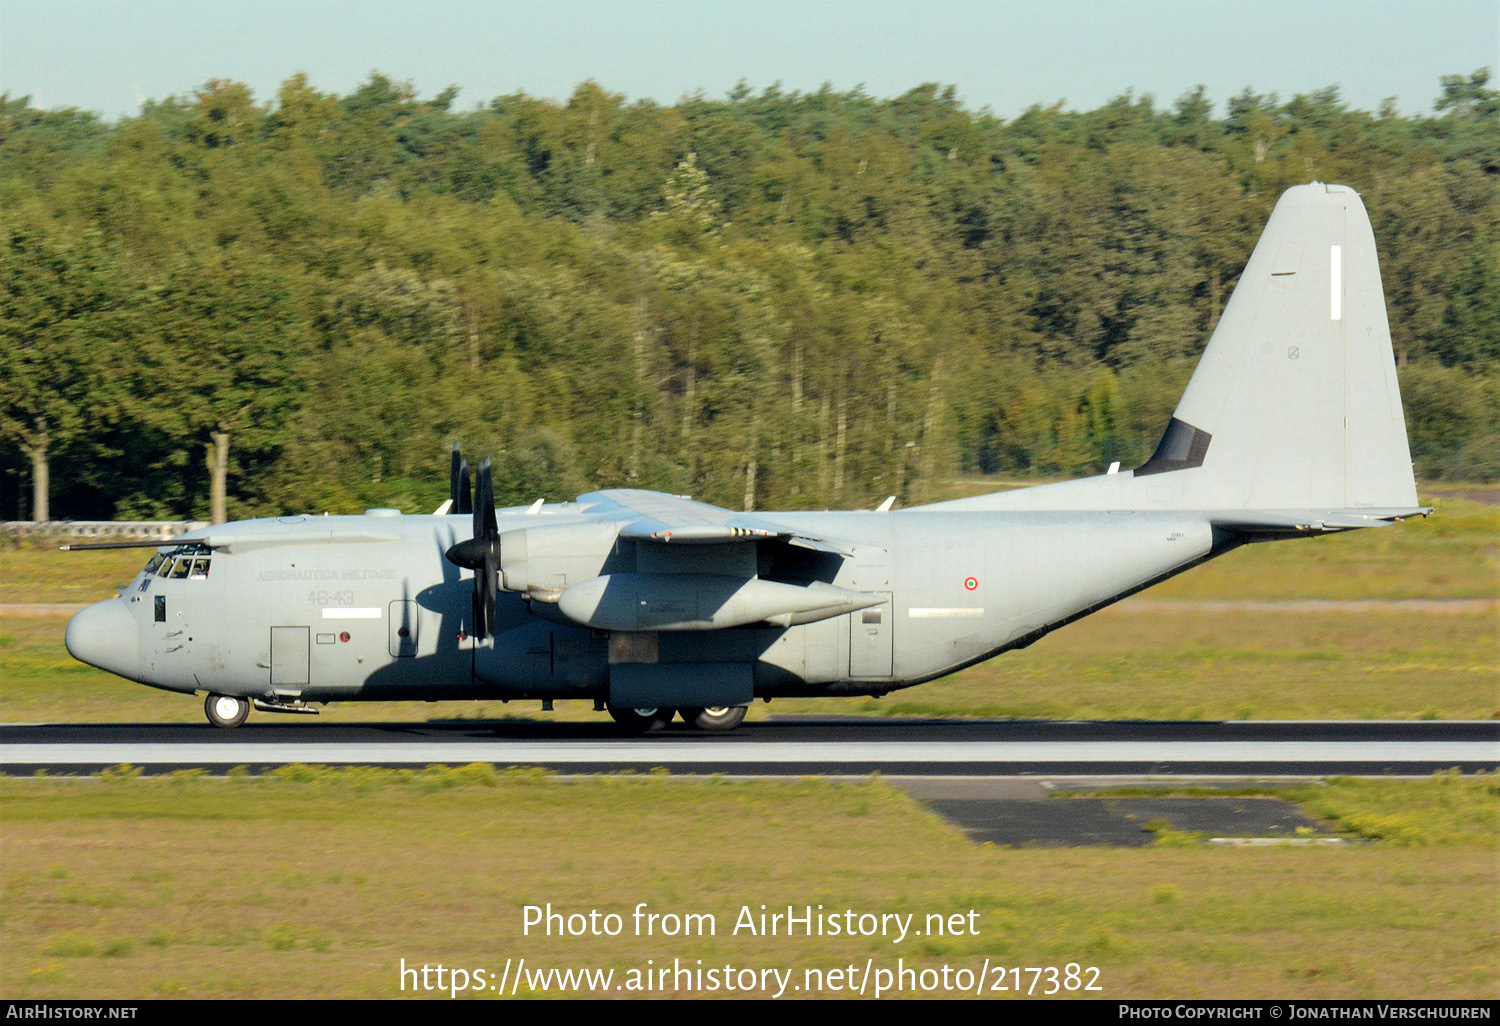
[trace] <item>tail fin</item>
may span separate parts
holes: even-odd
[[[1291,188],[1280,199],[1207,347],[1154,457],[1134,473],[1138,479],[1198,462],[1202,468],[1189,490],[1198,509],[1411,508],[1417,501],[1373,233],[1361,198],[1352,189],[1315,183]]]
[[[941,504],[945,508],[992,509],[1358,510],[1415,512],[1417,500],[1373,233],[1360,197],[1348,187],[1315,183],[1291,188],[1280,198],[1153,456],[1134,471]]]

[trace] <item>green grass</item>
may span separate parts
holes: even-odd
[[[118,593],[119,589],[130,582],[149,559],[150,549],[137,549],[61,552],[52,544],[28,543],[18,547],[0,545],[0,579],[6,583],[6,603],[77,603],[98,601]]]
[[[1500,714],[1500,626],[1494,608],[1458,613],[1427,613],[1380,609],[1351,612],[1306,612],[1248,609],[1227,612],[1184,606],[1134,611],[1126,604],[1059,630],[1028,649],[1003,655],[945,679],[873,700],[818,700],[813,708],[912,715],[968,715],[1025,718],[1112,719],[1336,719],[1489,718]]]
[[[1072,790],[1065,784],[1051,794],[1051,798],[1124,796],[1185,797],[1270,797],[1299,803],[1310,816],[1327,820],[1343,835],[1400,846],[1438,846],[1452,844],[1500,845],[1500,773],[1468,775],[1452,770],[1436,773],[1421,782],[1402,779],[1343,777],[1309,783],[1269,783],[1250,781],[1231,785],[1195,786],[1166,781],[1151,781],[1115,787]]]
[[[1500,841],[1500,777],[1493,773],[1467,777],[1453,772],[1437,774],[1420,788],[1405,780],[1341,778],[1323,785],[1307,786],[1284,792],[1279,796],[1303,803],[1308,814],[1332,820],[1349,833],[1387,843],[1419,847],[1449,844],[1495,844]]]
[[[1439,599],[1500,597],[1500,507],[1460,498],[1430,497],[1424,500],[1438,509],[1436,515],[1399,524],[1327,536],[1248,546],[1162,584],[1148,593],[1154,598],[1217,599]]]
[[[1419,808],[1424,847],[1381,840],[1356,848],[1212,849],[1193,844],[1143,849],[1010,849],[974,844],[902,793],[881,782],[683,780],[636,776],[571,779],[482,767],[414,771],[293,767],[267,776],[0,780],[0,987],[9,997],[397,997],[399,960],[498,970],[506,958],[526,957],[533,965],[637,967],[652,959],[801,969],[904,960],[909,967],[1095,964],[1106,997],[1495,997],[1500,994],[1493,899],[1500,876],[1493,819],[1495,779],[1491,777],[1331,784],[1309,802],[1314,811],[1348,823]],[[821,904],[830,909],[916,914],[978,912],[979,936],[907,938],[730,936],[739,907]],[[557,910],[629,913],[639,901],[656,911],[713,913],[720,929],[704,938],[523,936],[522,906],[549,903]]]

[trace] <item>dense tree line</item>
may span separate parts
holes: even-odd
[[[952,88],[924,85],[892,100],[829,89],[631,102],[588,81],[562,104],[517,93],[459,112],[452,87],[430,100],[378,73],[347,97],[319,93],[295,75],[265,104],[240,83],[218,81],[110,124],[77,110],[35,110],[25,98],[0,97],[0,515],[53,517],[199,517],[392,505],[423,511],[445,495],[447,445],[494,456],[500,501],[521,502],[615,484],[659,488],[741,508],[817,506],[931,498],[954,473],[1077,474],[1148,455],[1280,191],[1310,179],[1347,183],[1362,192],[1375,225],[1418,472],[1425,477],[1500,478],[1500,97],[1485,71],[1445,78],[1432,116],[1351,110],[1333,88],[1286,101],[1245,90],[1218,116],[1201,88],[1167,107],[1128,93],[1091,112],[1036,106],[1010,122],[963,107]]]

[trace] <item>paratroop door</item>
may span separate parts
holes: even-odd
[[[850,637],[850,677],[890,677],[893,671],[892,646],[892,607],[888,596],[887,601],[851,614]]]

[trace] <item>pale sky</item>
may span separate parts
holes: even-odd
[[[1500,81],[1500,0],[782,0],[523,0],[0,0],[0,92],[31,96],[35,106],[90,108],[111,119],[138,111],[141,100],[187,94],[213,77],[245,81],[260,101],[273,100],[280,82],[300,70],[321,90],[346,94],[377,70],[431,97],[452,83],[462,87],[456,107],[465,110],[516,90],[561,100],[590,77],[609,90],[666,104],[695,91],[722,97],[742,78],[756,92],[777,81],[785,91],[862,88],[871,95],[889,98],[929,80],[955,86],[966,105],[1010,119],[1035,102],[1089,110],[1132,88],[1166,106],[1201,82],[1218,105],[1247,86],[1283,98],[1337,84],[1349,105],[1370,111],[1392,96],[1403,114],[1429,113],[1442,76],[1490,66]]]

